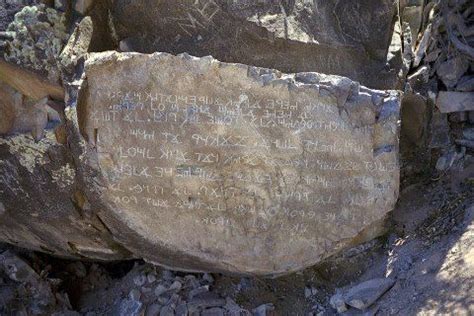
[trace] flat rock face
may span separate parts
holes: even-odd
[[[137,256],[175,269],[273,275],[289,272],[311,265],[347,245],[366,227],[383,217],[395,204],[399,186],[398,144],[399,95],[392,91],[375,91],[361,87],[347,78],[310,73],[287,75],[273,70],[219,62],[211,57],[197,58],[186,55],[175,56],[164,53],[146,54],[105,52],[92,55],[86,63],[86,78],[81,89],[77,108],[79,128],[97,162],[90,163],[99,192],[86,186],[89,201],[100,203],[102,219],[122,243]]]
[[[380,89],[392,89],[396,86],[398,70],[394,65],[387,65],[387,54],[392,35],[397,2],[393,0],[338,1],[316,0],[312,1],[302,0],[283,1],[265,0],[139,0],[133,1],[119,0],[114,2],[110,11],[119,40],[123,42],[120,49],[149,53],[157,51],[176,54],[185,52],[197,56],[211,55],[222,61],[242,63],[261,67],[274,68],[284,72],[318,71],[322,73],[343,75],[370,87]]]

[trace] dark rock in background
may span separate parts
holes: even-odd
[[[323,0],[311,1],[276,1],[266,0],[262,1],[192,0],[152,0],[124,1],[120,0],[114,2],[111,10],[112,20],[119,40],[126,42],[130,50],[147,53],[158,51],[176,54],[186,52],[195,56],[211,55],[224,62],[237,62],[261,67],[277,69],[287,73],[311,71],[346,76],[371,88],[392,89],[399,87],[398,74],[401,64],[387,65],[387,56],[396,16],[396,0],[340,1],[327,1]]]

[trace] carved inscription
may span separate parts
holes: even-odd
[[[89,120],[99,127],[98,148],[112,156],[113,166],[108,169],[111,200],[118,205],[143,209],[153,213],[167,212],[194,213],[196,224],[265,231],[271,229],[287,230],[291,235],[306,233],[308,225],[333,225],[337,222],[349,222],[357,220],[357,214],[379,202],[377,192],[382,192],[393,184],[389,181],[379,181],[380,174],[394,172],[398,167],[397,162],[374,159],[372,143],[357,140],[372,138],[373,130],[371,126],[356,128],[340,118],[337,106],[317,99],[303,99],[255,97],[250,90],[235,97],[199,94],[193,95],[169,94],[158,88],[153,90],[96,90],[94,98],[110,106],[91,110]]]

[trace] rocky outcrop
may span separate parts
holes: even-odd
[[[186,270],[210,270],[255,274],[278,274],[290,272],[314,263],[347,245],[368,225],[383,218],[395,203],[398,191],[398,125],[399,98],[396,93],[371,91],[345,78],[309,73],[287,75],[272,70],[219,62],[209,57],[199,59],[188,55],[174,56],[162,53],[150,55],[105,53],[93,54],[86,64],[86,74],[78,104],[78,127],[87,144],[78,165],[88,166],[89,170],[83,174],[87,199],[118,240],[134,253],[156,263]]]
[[[66,1],[55,1],[55,10],[43,4],[23,8],[2,36],[6,36],[5,57],[10,63],[0,60],[0,135],[0,240],[60,256],[99,259],[141,258],[174,269],[193,271],[214,271],[259,275],[281,275],[309,266],[346,247],[379,235],[381,223],[397,199],[399,178],[398,139],[400,95],[394,91],[368,89],[357,82],[376,88],[398,87],[402,45],[400,28],[392,29],[396,12],[393,0],[367,1],[362,4],[295,1],[277,5],[272,1],[255,2],[199,1],[153,1],[149,3],[99,0],[77,2],[75,7]],[[151,54],[107,52],[90,53],[111,48],[144,52],[167,51]],[[77,25],[66,42],[66,15]],[[185,51],[198,56],[213,55],[221,60],[177,54]],[[83,13],[91,16],[73,21]],[[316,71],[347,76],[325,75]]]
[[[369,90],[346,78],[315,73],[284,74],[274,70],[220,62],[210,57],[197,58],[187,55],[175,56],[163,53],[148,55],[107,52],[91,55],[88,59],[77,108],[68,107],[53,131],[47,129],[44,138],[37,141],[24,134],[2,138],[2,161],[1,170],[3,216],[1,240],[51,252],[59,255],[97,258],[142,257],[153,262],[183,270],[229,272],[247,274],[279,275],[311,265],[353,242],[364,229],[383,218],[395,203],[398,192],[398,135],[399,97],[397,93]]]
[[[150,53],[157,51],[177,54],[185,52],[197,56],[211,55],[222,61],[242,63],[257,66],[277,69],[284,72],[297,72],[314,71],[345,76],[372,88],[389,89],[397,87],[400,65],[394,59],[392,64],[387,64],[387,55],[391,40],[396,14],[396,0],[345,1],[328,1],[324,0],[310,1],[299,0],[287,1],[270,1],[184,0],[122,1],[114,1],[111,10],[112,20],[122,50]]]

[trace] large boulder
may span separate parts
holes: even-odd
[[[195,56],[211,55],[222,61],[242,63],[261,67],[272,68],[285,72],[300,72],[311,71],[346,76],[371,88],[392,89],[399,85],[398,75],[401,65],[401,59],[391,59],[391,64],[387,62],[388,52],[397,15],[397,0],[336,1],[318,0],[311,1],[303,0],[278,1],[270,0],[134,0],[116,0],[107,11],[102,7],[102,16],[110,15],[122,50],[149,53],[157,51],[176,54],[186,52]]]
[[[284,74],[279,71],[217,61],[211,57],[199,58],[184,55],[176,56],[164,53],[147,54],[106,52],[91,55],[85,65],[85,79],[80,90],[76,116],[70,113],[68,122],[70,147],[75,163],[71,165],[89,210],[103,221],[117,241],[136,256],[175,269],[195,271],[215,271],[262,275],[276,275],[291,272],[313,264],[351,244],[372,224],[382,219],[394,207],[398,194],[399,177],[398,156],[398,128],[400,100],[397,92],[369,90],[346,78],[315,73]]]

